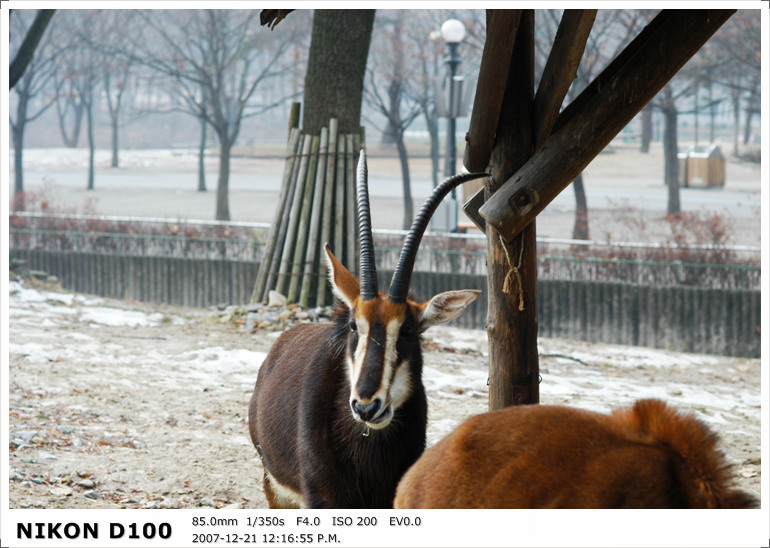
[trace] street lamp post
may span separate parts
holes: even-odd
[[[447,116],[447,143],[445,165],[445,176],[449,177],[456,174],[456,118],[459,114],[460,99],[455,80],[460,59],[458,53],[458,47],[466,35],[465,27],[462,22],[456,19],[450,19],[441,24],[441,36],[448,46],[449,51],[446,63],[449,69],[448,88],[448,101],[446,106]],[[447,205],[447,226],[452,233],[457,230],[458,207],[456,189],[453,189]]]
[[[458,112],[459,97],[456,97],[455,78],[460,60],[458,53],[458,45],[465,38],[466,32],[463,23],[456,19],[450,19],[443,23],[441,30],[442,37],[448,46],[449,52],[446,63],[449,68],[447,118],[447,154],[444,174],[448,177],[454,175],[456,171],[456,142],[455,137],[456,127],[455,122]]]

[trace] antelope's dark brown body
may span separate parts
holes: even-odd
[[[260,370],[249,410],[249,421],[252,440],[263,454],[263,465],[272,478],[266,477],[265,493],[274,499],[270,506],[281,506],[274,481],[304,496],[306,506],[314,508],[391,508],[398,481],[424,450],[427,414],[426,398],[422,382],[417,382],[408,400],[396,410],[391,424],[382,430],[370,429],[353,418],[347,401],[351,390],[347,368],[343,359],[345,347],[334,341],[347,340],[347,309],[340,309],[334,323],[299,325],[279,338]],[[422,358],[410,361],[411,374],[416,380],[421,378]]]

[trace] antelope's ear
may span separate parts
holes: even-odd
[[[435,296],[427,302],[422,304],[419,316],[419,329],[422,332],[435,325],[446,323],[459,316],[467,306],[471,304],[482,292],[478,290],[455,290],[441,293]]]
[[[325,251],[327,262],[329,279],[334,295],[341,300],[352,310],[354,301],[359,298],[360,292],[360,286],[358,281],[334,256],[331,251],[330,245],[326,242]]]

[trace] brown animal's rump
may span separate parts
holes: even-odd
[[[703,423],[692,416],[683,414],[659,400],[639,400],[634,406],[606,415],[564,406],[534,405],[507,408],[471,418],[425,453],[410,469],[399,484],[395,501],[395,508],[749,508],[757,506],[757,499],[733,487],[729,466],[717,446],[717,436]]]

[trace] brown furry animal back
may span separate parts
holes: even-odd
[[[732,487],[729,467],[717,446],[717,437],[707,426],[692,416],[681,414],[660,400],[640,400],[633,406],[605,415],[563,406],[534,405],[508,408],[473,417],[425,453],[406,474],[399,485],[395,502],[396,508],[743,508],[756,506],[756,499]]]
[[[648,399],[637,401],[633,407],[616,411],[610,416],[629,432],[639,432],[651,437],[653,443],[664,444],[672,455],[672,463],[677,473],[678,484],[682,489],[689,508],[738,508],[751,507],[757,503],[753,498],[732,488],[731,468],[718,446],[719,437],[702,422],[691,415],[685,415],[661,401]]]

